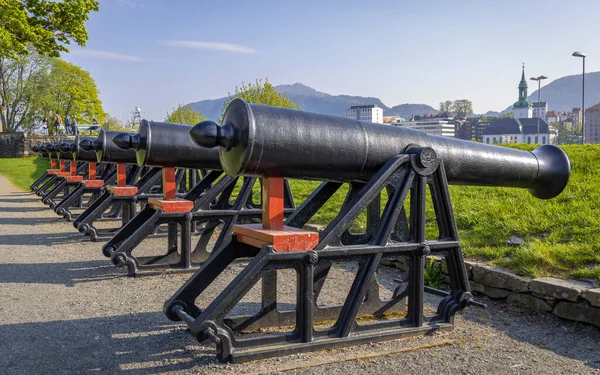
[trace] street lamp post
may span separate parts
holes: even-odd
[[[582,59],[583,64],[582,79],[582,106],[581,110],[582,116],[582,144],[585,144],[585,101],[584,97],[585,93],[585,59],[586,55],[584,53],[576,51],[572,55],[572,56],[577,57],[581,57]]]
[[[538,97],[537,120],[537,132],[536,143],[539,143],[540,137],[539,138],[540,132],[540,122],[541,102],[541,80],[545,79],[549,78],[548,77],[541,75],[542,76],[535,77],[531,77],[530,80],[533,80],[538,82]]]

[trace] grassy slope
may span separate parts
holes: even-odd
[[[11,181],[14,185],[23,190],[29,191],[29,186],[49,168],[50,164],[48,159],[43,159],[36,157],[30,157],[26,158],[4,158],[0,159],[0,173]]]
[[[515,271],[520,274],[535,276],[552,275],[575,278],[593,278],[600,282],[600,206],[600,146],[596,145],[579,146],[575,145],[563,146],[571,161],[572,169],[570,182],[562,194],[552,200],[538,200],[522,189],[467,187],[451,186],[451,194],[465,256],[478,257],[491,260],[496,264]],[[507,247],[505,242],[513,234],[525,239],[526,245],[518,247]]]
[[[450,190],[457,224],[465,255],[485,260],[524,275],[537,276],[550,275],[575,278],[592,278],[600,282],[600,203],[600,145],[571,145],[563,147],[571,159],[572,171],[570,183],[561,195],[551,200],[540,200],[533,197],[524,189],[493,188],[462,186],[451,186]],[[48,166],[47,161],[35,158],[20,159],[0,159],[0,172],[23,190],[28,190],[29,186]],[[334,218],[343,202],[347,189],[344,185],[334,196],[313,218],[312,223],[326,224]],[[320,182],[290,181],[297,205],[302,202]],[[506,245],[506,241],[513,234],[526,240],[525,246],[511,247]],[[432,238],[436,230],[434,220],[429,220],[428,232]],[[353,227],[364,227],[364,214]],[[528,145],[517,148],[527,149]]]
[[[451,186],[450,191],[457,224],[465,256],[483,259],[522,275],[537,276],[552,275],[562,277],[595,279],[600,282],[600,188],[600,145],[568,145],[562,147],[571,158],[572,172],[569,184],[562,194],[552,200],[540,200],[532,196],[524,189],[495,188],[464,186]],[[334,217],[345,196],[338,191],[334,204],[330,202],[326,210],[322,210],[312,219],[314,223],[325,224]],[[291,185],[298,203],[302,201],[318,183],[305,181],[292,181]],[[525,239],[526,245],[518,247],[507,246],[506,241],[512,234]],[[435,237],[436,229],[433,221],[428,221],[429,238]],[[522,149],[533,149],[532,145],[513,146]]]

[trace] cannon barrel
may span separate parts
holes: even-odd
[[[352,119],[269,106],[252,104],[236,99],[227,107],[222,125],[207,121],[198,124],[189,133],[199,145],[206,147],[219,146],[221,164],[225,172],[231,175],[239,174],[341,181],[366,181],[393,156],[404,152],[413,145],[433,148],[443,160],[448,181],[455,184],[528,188],[534,196],[544,199],[555,197],[564,189],[569,180],[570,164],[568,157],[560,148],[549,145],[540,146],[532,152],[472,142],[453,138],[429,135],[422,131],[402,127],[362,122]]]
[[[114,137],[113,142],[120,148],[124,150],[134,149],[136,151],[137,163],[141,166],[154,166],[221,170],[218,148],[209,149],[199,146],[191,139],[189,134],[191,127],[187,125],[142,120],[139,127],[138,133],[120,133]]]
[[[96,154],[95,150],[88,151],[83,149],[80,145],[80,143],[83,139],[87,139],[91,141],[97,140],[97,137],[82,137],[78,135],[75,138],[74,142],[68,143],[69,142],[64,142],[58,145],[58,148],[61,153],[68,153],[72,155],[73,160],[80,161],[96,162]]]
[[[98,162],[121,163],[136,163],[136,153],[134,149],[130,149],[124,150],[118,147],[113,141],[116,135],[120,134],[122,132],[114,131],[101,130],[98,135],[97,139],[83,139],[80,143],[81,148],[86,151],[96,151],[96,159]]]

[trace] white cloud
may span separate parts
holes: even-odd
[[[258,51],[250,47],[235,44],[219,42],[185,41],[187,40],[169,40],[161,42],[162,43],[171,46],[188,48],[195,49],[202,49],[211,50],[222,51],[241,54],[253,54],[258,53]]]
[[[102,60],[125,61],[139,62],[142,61],[142,58],[138,56],[134,56],[104,51],[87,49],[78,49],[70,51],[70,54],[85,57],[98,59]]]

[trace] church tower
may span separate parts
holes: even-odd
[[[519,100],[513,104],[513,114],[514,118],[532,118],[532,104],[527,98],[527,92],[528,86],[527,82],[525,78],[524,69],[524,64],[523,64],[521,80],[518,87],[519,89]]]

